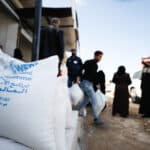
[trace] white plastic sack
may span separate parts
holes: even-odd
[[[69,89],[71,99],[72,105],[76,106],[78,103],[82,101],[84,97],[84,93],[81,89],[78,84],[73,84],[73,85],[70,89],[70,91]]]
[[[26,145],[32,149],[41,150],[56,150],[56,146],[54,133],[53,114],[53,108],[54,92],[57,81],[56,75],[57,71],[58,57],[53,57],[39,61],[30,63],[26,63],[17,60],[7,55],[0,51],[0,136],[6,137],[23,144]]]
[[[67,75],[64,75],[61,80],[62,80],[63,86],[61,90],[61,91],[63,95],[64,100],[65,98],[66,104],[66,129],[68,129],[72,127],[72,113],[73,113],[72,109],[72,105],[70,99],[69,90],[67,86],[66,87],[67,79]]]
[[[96,101],[97,99],[96,106],[96,110],[98,116],[100,113],[101,113],[105,106],[106,102],[106,96],[99,90],[97,90],[96,93],[96,99],[97,97]]]
[[[3,138],[0,137],[0,150],[31,150],[31,149],[25,146],[15,142],[9,139]]]
[[[64,81],[64,77],[62,76],[57,79],[57,83],[56,84],[57,86],[55,90],[55,94],[53,95],[55,95],[53,103],[53,112],[54,122],[54,126],[55,130],[54,130],[56,142],[56,149],[58,150],[62,149],[60,150],[66,150],[66,140],[65,142],[66,133],[65,128],[66,130],[66,119],[67,103],[67,96],[65,91],[64,93],[64,89],[66,86],[66,82]]]
[[[59,77],[57,81],[57,86],[55,92],[55,96],[53,104],[54,112],[54,124],[55,132],[54,130],[56,141],[56,146],[57,150],[65,150],[67,149],[68,141],[66,141],[66,130],[72,128],[72,118],[73,120],[72,116],[73,111],[72,113],[71,103],[69,97],[69,91],[66,85],[67,81],[67,77],[65,75],[60,77]]]

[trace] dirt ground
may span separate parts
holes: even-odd
[[[93,120],[91,110],[92,109],[88,108],[88,114],[86,118],[84,120],[84,126],[85,130],[84,133],[86,149],[89,150],[150,150],[150,119],[142,119],[138,113],[138,105],[136,104],[130,104],[130,116],[127,118],[122,118],[119,116],[112,117],[111,113],[112,99],[109,99],[107,106],[107,109],[101,114],[101,118],[102,118],[104,122],[104,126],[102,127],[95,127],[93,124]]]

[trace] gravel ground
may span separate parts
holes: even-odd
[[[86,118],[84,120],[84,139],[86,147],[87,150],[135,150],[133,149],[140,150],[150,150],[150,119],[142,119],[138,113],[138,105],[134,104],[130,104],[130,116],[127,118],[122,118],[119,116],[112,117],[111,112],[112,100],[113,99],[109,98],[107,108],[101,115],[102,118],[104,122],[105,123],[103,127],[95,127],[93,124],[93,120],[91,110],[92,109],[88,108],[88,114]]]

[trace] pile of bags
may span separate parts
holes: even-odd
[[[79,86],[79,84],[75,83],[70,89],[70,91],[69,89],[71,101],[73,106],[76,106],[84,100],[84,93]],[[99,88],[96,92],[96,99],[97,97],[96,106],[97,106],[96,109],[97,115],[101,115],[100,114],[104,108],[106,104],[106,98],[104,94],[102,93],[100,89]]]
[[[0,51],[0,138],[0,149],[19,150],[27,150],[31,149],[40,150],[67,150],[66,131],[67,129],[71,128],[71,116],[72,112],[68,89],[67,90],[66,83],[66,77],[56,78],[57,70],[58,59],[56,56],[46,59],[39,61],[29,63],[25,63],[21,61],[15,59],[7,55]]]

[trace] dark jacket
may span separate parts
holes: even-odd
[[[105,93],[105,74],[101,69],[98,73],[97,71],[97,75],[94,85],[95,92],[97,89],[96,85],[100,84],[100,88],[104,95]]]
[[[46,27],[41,29],[41,34],[40,51],[40,59],[45,58],[51,56],[58,55],[60,59],[62,59],[64,52],[64,35],[63,31],[58,29],[54,27]]]
[[[130,75],[128,73],[124,73],[122,74],[118,72],[114,74],[112,82],[115,84],[115,92],[113,104],[112,114],[115,115],[117,113],[119,113],[121,116],[126,117],[128,116],[129,112],[129,94],[128,87],[131,83]]]
[[[80,57],[76,56],[72,56],[68,58],[67,61],[67,65],[66,63],[68,70],[68,76],[74,78],[76,78],[78,76],[82,66],[82,61]]]
[[[142,94],[140,108],[139,112],[142,114],[148,115],[150,118],[150,66],[146,66],[148,67],[144,67],[143,69],[141,82],[141,86]]]
[[[97,72],[98,66],[96,60],[93,59],[91,60],[86,61],[82,67],[81,71],[82,71],[83,74],[82,77],[83,80],[87,80],[93,83],[95,83],[96,78],[97,76]]]

